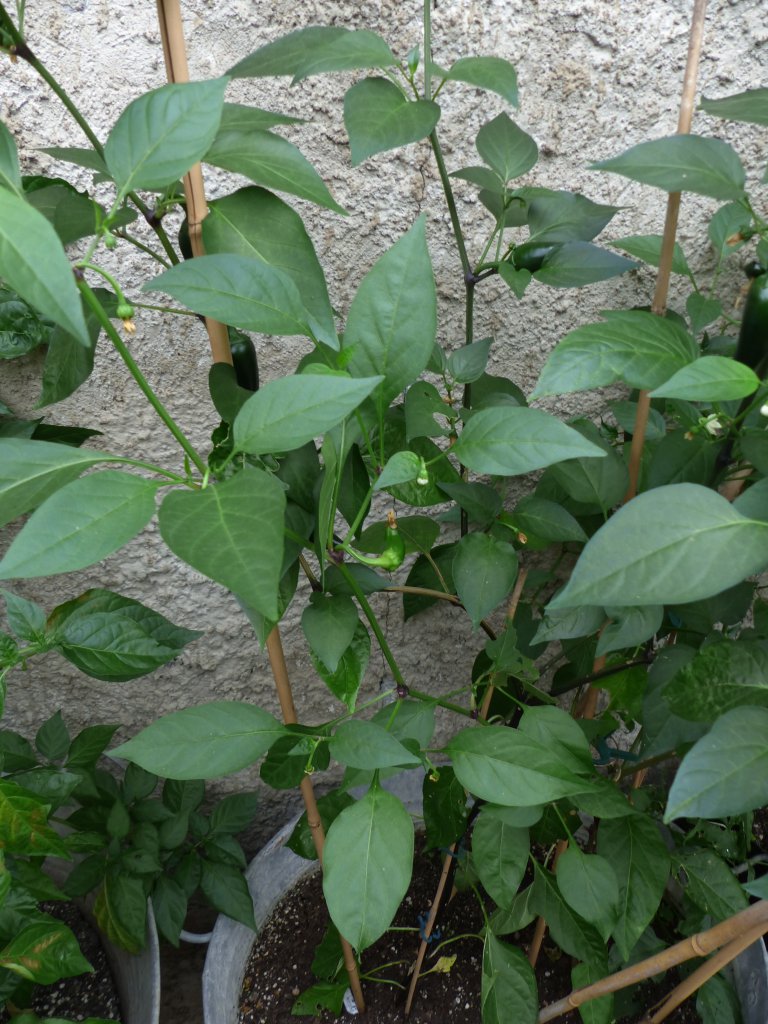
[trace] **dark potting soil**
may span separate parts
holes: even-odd
[[[108,961],[97,931],[94,927],[72,902],[53,902],[41,904],[41,909],[60,920],[70,928],[77,938],[82,953],[94,969],[93,973],[87,973],[63,979],[49,986],[40,986],[35,989],[32,1001],[32,1008],[40,1017],[82,1021],[90,1017],[119,1022],[121,1018],[120,1002]],[[0,1006],[0,1024],[4,1024],[10,1018]]]
[[[314,1017],[293,1017],[290,1009],[298,996],[315,982],[309,967],[328,924],[318,873],[303,879],[283,898],[259,934],[246,968],[237,1024],[296,1024],[300,1019],[312,1024],[357,1024],[392,1024],[403,1021],[404,1000],[410,980],[408,971],[418,952],[419,931],[389,931],[363,954],[363,973],[396,982],[397,986],[362,980],[368,1006],[364,1017],[343,1012],[339,1019],[327,1010]],[[480,991],[482,944],[477,938],[461,938],[426,956],[409,1020],[413,1024],[481,1024]],[[418,929],[418,915],[427,915],[440,873],[439,861],[418,856],[411,886],[393,924],[398,927]],[[563,998],[571,990],[570,973],[573,961],[545,939],[536,970],[541,1005]],[[476,898],[472,892],[457,894],[439,915],[441,940],[480,931],[483,922]],[[676,984],[669,973],[661,984],[647,983],[647,1001],[639,1004],[643,1013]],[[669,1024],[701,1024],[690,1000],[667,1018]],[[503,940],[526,951],[534,926]],[[432,971],[440,957],[457,957],[447,973]],[[579,1014],[572,1012],[558,1018],[559,1024],[581,1024]],[[640,1016],[622,1017],[616,1024],[637,1024]],[[388,963],[394,966],[375,972]]]

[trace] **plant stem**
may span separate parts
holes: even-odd
[[[423,34],[424,56],[424,99],[428,101],[432,99],[432,79],[431,68],[432,58],[431,35],[431,4],[432,0],[423,0]]]
[[[205,462],[191,444],[152,389],[136,363],[103,307],[88,284],[83,280],[78,280],[78,286],[87,304],[93,311],[136,382],[160,418],[180,445],[184,452],[200,473],[205,474],[206,470]]]
[[[471,265],[467,253],[454,195],[436,129],[431,132],[429,139],[435,158],[449,213],[465,280],[472,275]]]
[[[392,673],[394,679],[398,687],[407,691],[407,685],[376,617],[365,595],[352,574],[342,562],[338,567],[341,573],[354,593],[363,612],[368,621]]]

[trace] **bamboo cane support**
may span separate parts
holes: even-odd
[[[689,937],[657,954],[586,987],[572,991],[568,996],[542,1009],[538,1018],[538,1024],[545,1024],[589,1001],[620,990],[678,965],[693,957],[702,957],[731,942],[761,929],[761,933],[768,930],[768,901],[762,900],[708,930]]]
[[[678,121],[677,134],[690,134],[694,106],[698,69],[703,36],[706,0],[695,0],[689,39],[689,46]],[[660,260],[652,306],[653,312],[661,317],[665,315],[680,203],[681,193],[669,193]],[[650,407],[649,391],[640,391],[630,452],[629,483],[624,499],[625,504],[636,495]]]

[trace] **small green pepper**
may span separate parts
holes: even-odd
[[[736,360],[754,369],[758,376],[762,377],[768,368],[768,272],[758,264],[751,264],[745,269],[752,280],[745,303],[735,356]]]
[[[525,269],[534,274],[544,266],[548,258],[560,249],[561,245],[556,243],[536,242],[534,241],[515,246],[512,255],[512,260],[516,269],[520,270]]]
[[[177,238],[179,249],[184,260],[193,259],[193,253],[190,236],[188,219],[186,213],[179,229]]]
[[[247,390],[254,392],[259,389],[259,373],[257,357],[255,346],[251,338],[243,332],[235,328],[228,327],[229,342],[233,365],[236,375],[238,385]]]
[[[399,568],[405,558],[405,544],[398,530],[394,512],[390,510],[387,514],[388,525],[385,532],[386,548],[377,556],[367,556],[349,547],[343,549],[359,562],[368,566],[382,568],[390,572]]]

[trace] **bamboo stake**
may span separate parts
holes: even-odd
[[[168,82],[189,82],[189,73],[179,0],[157,0],[158,19],[161,33]],[[201,224],[208,212],[201,167],[199,162],[183,177],[191,246],[195,257],[204,255]],[[296,724],[297,717],[278,627],[276,625],[267,638],[267,649],[284,720],[288,724]],[[324,833],[310,776],[305,776],[300,786],[310,830],[321,867],[324,842]],[[213,362],[232,362],[226,326],[210,318],[205,318]],[[342,939],[344,960],[358,1012],[365,1012],[365,1004],[353,949],[346,940]]]
[[[690,134],[695,98],[696,84],[703,34],[706,0],[695,0],[689,42],[688,54],[679,113],[677,134]],[[659,316],[665,315],[681,195],[680,193],[669,193],[660,260],[652,306],[652,311]],[[624,498],[624,504],[636,495],[650,407],[649,391],[640,391],[630,452],[629,475],[629,485]]]
[[[442,871],[424,930],[416,961],[411,973],[411,979],[405,1005],[404,1015],[407,1017],[410,1013],[423,962],[450,872],[452,860],[456,856],[457,844],[453,843],[444,857]],[[507,622],[513,622],[527,576],[527,569],[521,567],[507,609]],[[479,720],[486,720],[494,689],[494,684],[490,684],[486,693],[478,716]]]
[[[693,957],[702,957],[727,944],[749,933],[753,942],[756,937],[752,934],[760,927],[762,933],[768,930],[768,901],[762,900],[712,928],[689,937],[657,954],[586,987],[572,991],[568,996],[542,1009],[539,1014],[538,1024],[545,1024],[591,1000],[613,993],[678,965]]]
[[[167,78],[170,83],[184,83],[190,81],[179,0],[157,0],[158,19],[161,33]],[[204,255],[201,224],[208,211],[205,195],[201,165],[197,162],[183,178],[190,242],[194,256]],[[232,363],[226,326],[213,319],[205,317],[205,325],[208,333],[213,362]]]

